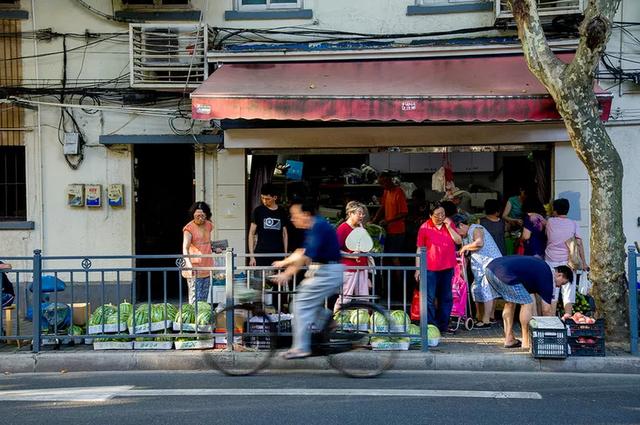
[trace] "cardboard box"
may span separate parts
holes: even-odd
[[[110,341],[108,342],[94,342],[93,344],[94,350],[133,350],[133,342],[122,342]]]
[[[236,310],[234,317],[234,329],[238,332],[242,332],[247,319],[245,312],[237,312]],[[216,314],[215,323],[215,332],[226,332],[226,312],[223,312]]]
[[[134,341],[134,350],[169,350],[173,348],[173,341]]]
[[[179,341],[175,341],[175,348],[178,350],[184,350],[205,349],[214,348],[214,339],[201,340]]]
[[[91,307],[91,303],[74,303],[70,305],[72,311],[73,325],[86,326],[87,318],[90,317]]]
[[[19,321],[17,314],[17,308],[13,305],[2,309],[3,319],[2,325],[6,336],[14,336],[16,335],[15,331],[16,325]],[[18,345],[20,347],[31,342],[30,340],[7,340],[7,343],[12,344]]]

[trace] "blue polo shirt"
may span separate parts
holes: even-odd
[[[502,282],[507,285],[511,285],[522,284],[530,294],[537,294],[546,302],[550,304],[553,298],[554,278],[551,268],[544,260],[531,256],[511,255],[494,259],[486,267]]]
[[[305,250],[305,256],[309,257],[312,262],[326,263],[333,262],[339,262],[341,258],[340,249],[335,229],[325,220],[322,217],[314,216],[314,222],[311,228],[306,231],[305,236],[305,241],[303,247]]]

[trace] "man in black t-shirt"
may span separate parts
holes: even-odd
[[[277,204],[278,198],[278,194],[275,188],[272,184],[268,183],[262,186],[261,191],[261,201],[262,205],[256,207],[252,213],[251,222],[248,239],[248,248],[251,255],[249,263],[250,266],[270,266],[274,261],[281,260],[283,256],[261,257],[254,257],[253,254],[264,254],[268,253],[277,254],[282,254],[287,252],[288,246],[288,236],[287,232],[288,214],[282,207]]]

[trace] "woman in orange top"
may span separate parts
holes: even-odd
[[[204,268],[213,267],[213,262],[211,242],[211,234],[213,230],[213,224],[210,220],[211,216],[211,210],[207,203],[203,202],[196,202],[191,207],[189,211],[189,215],[194,218],[183,228],[183,243],[182,248],[185,259],[185,270],[182,271],[182,276],[186,278],[188,283],[188,293],[189,303],[194,303],[197,301],[206,301],[210,286],[211,270],[189,270],[193,268]],[[191,256],[207,256],[205,257],[189,257]]]

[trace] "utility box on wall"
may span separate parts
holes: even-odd
[[[67,205],[73,207],[84,207],[84,184],[71,184],[67,186]]]
[[[107,195],[109,207],[110,206],[115,208],[124,207],[124,184],[109,184],[107,188]]]

